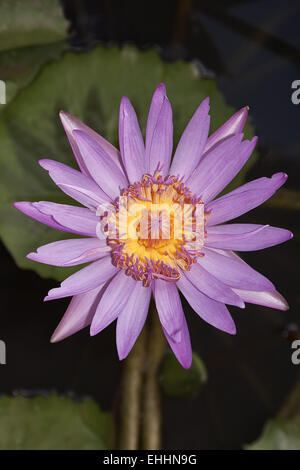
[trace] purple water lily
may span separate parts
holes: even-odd
[[[60,287],[50,290],[45,300],[49,300],[73,296],[67,310],[52,337],[52,342],[59,341],[90,325],[90,334],[95,335],[117,319],[116,336],[119,358],[124,359],[129,353],[141,331],[147,317],[151,295],[153,295],[164,333],[175,355],[184,368],[189,368],[193,359],[189,333],[179,294],[179,290],[201,318],[217,328],[231,334],[236,334],[235,324],[225,304],[244,308],[247,302],[284,310],[288,308],[287,303],[267,278],[252,268],[233,252],[258,250],[284,242],[292,237],[291,231],[266,225],[231,223],[223,224],[260,205],[286,182],[286,173],[276,173],[270,178],[263,177],[247,183],[219,198],[215,198],[239,172],[250,156],[258,139],[243,140],[243,130],[249,109],[242,108],[209,137],[209,98],[203,101],[189,122],[179,142],[172,161],[173,134],[172,111],[164,85],[160,83],[153,96],[147,123],[145,145],[134,109],[126,96],[121,99],[119,122],[119,136],[120,152],[107,141],[76,118],[62,111],[60,116],[79,167],[79,171],[53,160],[43,159],[40,163],[60,189],[85,207],[44,202],[16,202],[15,207],[27,215],[51,227],[83,237],[54,242],[38,248],[37,252],[28,254],[29,259],[55,266],[70,266],[92,262],[63,281]],[[120,219],[120,196],[128,198],[130,204],[142,203],[146,206],[163,203],[168,207],[175,203],[180,206],[189,205],[194,221],[196,206],[200,204],[204,207],[203,242],[197,249],[191,245],[191,238],[176,239],[172,229],[169,238],[124,237],[122,233],[106,231],[106,238],[99,236],[99,207],[114,206]],[[197,235],[192,228],[191,237]]]

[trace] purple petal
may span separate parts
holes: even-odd
[[[183,321],[181,329],[181,342],[175,342],[168,334],[163,328],[163,330],[167,340],[171,348],[179,362],[185,369],[189,369],[192,363],[192,351],[190,337],[188,328],[185,317],[183,315]]]
[[[171,336],[175,342],[179,342],[181,339],[181,332],[183,319],[184,315],[178,291],[175,283],[162,280],[155,280],[153,290],[156,306],[162,327],[165,329],[169,336]]]
[[[55,288],[50,290],[44,300],[51,300],[80,294],[98,287],[102,287],[119,269],[114,266],[111,262],[111,256],[106,256],[105,258],[95,261],[67,278],[61,284],[60,288]]]
[[[89,134],[104,150],[118,167],[122,169],[120,152],[110,143],[100,135],[86,125],[77,118],[68,113],[61,111],[59,115],[62,123],[79,166],[82,172],[92,177],[87,168],[83,157],[80,152],[73,135],[73,130],[81,130]]]
[[[151,103],[147,121],[146,134],[146,148],[150,146],[153,136],[156,125],[161,111],[162,105],[166,96],[166,88],[164,83],[160,83],[157,87],[153,95]],[[147,163],[146,167],[147,171],[150,171],[149,161],[146,159]]]
[[[182,275],[180,279],[177,281],[177,285],[186,299],[193,309],[203,320],[217,328],[231,334],[236,334],[236,328],[233,320],[228,310],[224,304],[211,299],[202,293],[189,281],[185,275]]]
[[[207,237],[204,244],[209,247],[231,250],[244,251],[251,251],[258,250],[282,243],[292,238],[293,234],[288,230],[266,225],[267,226],[252,224],[228,224],[207,228]]]
[[[209,130],[210,120],[208,113],[210,108],[209,105],[209,98],[206,98],[201,104],[196,111],[189,122],[178,144],[172,163],[170,171],[171,174],[183,176],[185,180],[190,176],[192,172],[197,166],[203,153],[207,140]]]
[[[45,201],[41,201],[32,203],[35,209],[36,209],[41,213],[48,216],[62,226],[66,227],[66,230],[71,229],[75,233],[88,236],[96,237],[97,233],[97,225],[100,219],[96,215],[94,212],[86,208],[49,202]]]
[[[61,225],[55,221],[51,215],[47,215],[39,211],[34,205],[35,203],[23,201],[13,203],[14,207],[19,210],[26,215],[46,225],[58,230],[65,231],[71,233],[79,233],[77,231]]]
[[[271,292],[257,291],[251,291],[238,289],[234,289],[237,294],[246,302],[264,306],[276,309],[285,311],[289,309],[289,306],[287,302],[284,298],[279,292],[275,291]]]
[[[137,282],[131,277],[126,275],[124,270],[120,270],[108,285],[101,299],[92,322],[90,332],[91,336],[94,336],[108,326],[111,322],[115,320],[118,316],[126,307],[130,296]]]
[[[205,148],[204,153],[208,152],[212,147],[219,143],[226,138],[241,133],[243,130],[247,119],[248,113],[248,107],[244,107],[237,112],[210,136],[207,140]]]
[[[190,190],[197,195],[199,195],[204,203],[208,202],[221,192],[224,188],[236,175],[245,164],[252,152],[256,144],[257,139],[256,137],[250,141],[248,140],[241,142],[242,134],[238,134],[223,141],[206,154],[192,174],[186,183]]]
[[[78,130],[73,131],[73,135],[87,167],[94,180],[104,192],[106,194],[112,199],[114,199],[120,195],[120,189],[128,186],[128,181],[122,170],[109,158],[109,156],[101,146],[101,145],[92,138],[86,132]]]
[[[36,253],[32,252],[27,255],[27,258],[42,263],[57,266],[72,266],[89,262],[102,258],[108,255],[111,250],[104,240],[100,240],[97,238],[85,238],[83,239],[75,239],[63,240],[51,243],[38,248]]]
[[[276,191],[278,189],[285,183],[288,177],[287,173],[280,172],[275,174],[270,178],[266,177],[262,177],[252,181],[248,182],[227,194],[236,194],[241,193],[249,189],[250,190],[256,189],[261,190],[265,188]]]
[[[74,296],[71,301],[64,315],[51,338],[52,343],[60,341],[74,334],[89,325],[90,325],[100,298],[102,293],[102,288],[98,287],[85,293]]]
[[[78,171],[63,164],[49,159],[44,159],[39,161],[39,164],[48,171],[50,176],[57,186],[68,195],[82,204],[92,209],[97,209],[99,205],[108,203],[109,199],[108,197],[92,179]]]
[[[191,270],[184,273],[188,280],[200,291],[207,296],[214,300],[228,304],[237,306],[244,309],[245,305],[243,301],[234,293],[230,287],[204,269],[201,264],[195,263],[191,268]]]
[[[146,172],[145,159],[145,151],[143,139],[135,111],[128,98],[127,97],[123,97],[120,104],[119,125],[119,142],[122,159],[130,184],[139,181]]]
[[[203,248],[204,257],[198,258],[198,263],[214,276],[222,281],[223,283],[236,288],[251,290],[260,290],[271,291],[275,290],[274,285],[264,276],[252,268],[242,260],[237,257],[236,259],[226,256],[212,249]]]
[[[147,172],[153,174],[159,167],[162,174],[167,175],[169,171],[170,162],[172,153],[173,143],[173,133],[172,110],[170,103],[166,95],[164,86],[159,85],[154,94],[151,105],[148,118],[146,134],[146,164]]]
[[[121,312],[118,317],[116,331],[116,338],[118,354],[120,360],[124,359],[128,355],[136,341],[144,325],[148,312],[151,295],[151,289],[143,286],[142,282],[136,282],[125,307]]]
[[[206,211],[211,212],[210,216],[207,219],[207,226],[209,226],[225,222],[235,218],[247,212],[263,203],[274,194],[276,190],[284,184],[287,179],[287,175],[284,173],[277,173],[272,176],[272,178],[261,178],[245,184],[223,196],[209,203],[205,207]]]

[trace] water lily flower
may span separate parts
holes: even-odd
[[[78,164],[79,171],[52,160],[44,159],[39,162],[59,188],[83,207],[48,202],[16,202],[15,207],[27,215],[53,228],[81,236],[45,245],[26,256],[31,260],[57,266],[72,266],[91,262],[62,282],[60,287],[51,289],[44,300],[49,300],[72,296],[72,300],[52,337],[53,342],[59,341],[90,325],[90,335],[95,335],[116,320],[116,339],[119,358],[125,359],[143,328],[147,315],[152,294],[163,330],[172,350],[183,367],[190,368],[192,357],[190,337],[180,298],[179,290],[197,314],[208,323],[225,332],[235,334],[236,328],[226,304],[244,308],[247,302],[283,310],[288,308],[287,301],[276,291],[272,282],[248,265],[235,252],[258,250],[284,242],[292,237],[291,231],[266,225],[233,223],[226,223],[260,205],[286,182],[286,173],[276,173],[271,178],[263,177],[247,183],[221,197],[216,198],[247,162],[256,144],[257,138],[243,141],[243,129],[247,118],[248,108],[242,108],[209,137],[209,98],[204,99],[190,120],[179,142],[172,160],[173,138],[172,109],[163,83],[155,91],[151,103],[144,142],[135,111],[127,97],[122,97],[119,116],[119,141],[120,151],[74,116],[61,111],[60,117]],[[150,207],[163,203],[167,208],[189,206],[192,220],[189,236],[175,238],[174,231],[177,215],[171,214],[171,229],[169,237],[162,237],[163,225],[159,218],[156,228],[159,236],[146,238],[137,228],[141,226],[144,216],[128,211],[137,236],[124,235],[121,231],[103,230],[105,237],[99,237],[98,228],[104,214],[99,215],[99,208],[115,207],[115,218],[121,219],[121,200],[125,196],[132,209],[132,204]],[[195,215],[197,206],[203,207],[202,243],[194,245],[190,242],[196,237]]]

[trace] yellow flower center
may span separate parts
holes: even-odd
[[[112,261],[116,266],[125,270],[127,275],[143,282],[144,286],[150,286],[153,280],[159,278],[169,281],[175,281],[180,278],[181,270],[189,270],[198,256],[202,256],[201,249],[203,245],[206,215],[201,200],[193,195],[183,182],[174,176],[161,177],[159,170],[152,175],[145,174],[140,182],[131,185],[121,193],[120,199],[114,203],[115,210],[107,219],[107,241],[112,250]]]

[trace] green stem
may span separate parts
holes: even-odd
[[[143,412],[142,435],[142,448],[146,450],[158,450],[161,446],[161,397],[160,388],[157,379],[158,371],[161,360],[165,350],[166,343],[156,309],[153,301],[150,311],[150,331],[148,337],[147,361],[145,375],[145,381],[143,393]]]
[[[290,419],[299,415],[300,411],[300,380],[298,380],[289,395],[286,401],[281,409],[279,413],[279,417],[283,419]]]
[[[122,450],[137,450],[139,441],[141,408],[142,388],[143,371],[144,367],[146,348],[146,340],[147,334],[146,324],[130,354],[124,362],[123,371],[122,382],[120,418],[120,433],[119,448]]]

